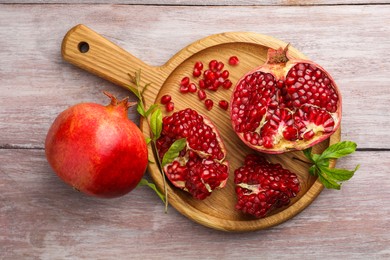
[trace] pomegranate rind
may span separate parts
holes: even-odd
[[[119,101],[109,93],[104,93],[112,100],[108,106],[92,103],[80,103],[70,107],[60,113],[56,118],[49,129],[45,141],[45,154],[48,162],[55,173],[66,183],[75,189],[88,195],[103,198],[113,198],[122,196],[133,190],[141,180],[146,170],[148,163],[148,153],[146,141],[138,126],[127,118],[127,110],[133,104],[126,99]]]
[[[291,151],[302,150],[313,146],[325,140],[333,134],[340,126],[342,111],[342,98],[339,89],[331,75],[323,68],[319,65],[309,60],[287,58],[289,60],[285,63],[269,63],[269,57],[264,65],[258,67],[247,73],[242,77],[238,81],[234,88],[229,107],[231,121],[233,129],[241,140],[248,146],[253,149],[262,152],[270,154],[278,154]],[[262,129],[267,122],[265,118],[270,105],[261,107],[266,110],[266,112],[254,131],[240,132],[237,128],[237,114],[236,93],[243,91],[239,88],[247,78],[260,72],[264,75],[271,74],[275,82],[275,89],[278,80],[285,82],[287,74],[298,64],[306,64],[315,67],[322,72],[324,76],[330,80],[333,92],[337,97],[337,110],[330,112],[322,108],[322,107],[310,104],[301,104],[301,107],[306,106],[311,106],[315,109],[322,109],[329,114],[333,122],[333,129],[326,128],[326,132],[320,127],[315,127],[314,125],[306,124],[309,126],[308,131],[313,127],[314,132],[307,135],[311,137],[309,140],[302,139],[292,140],[288,140],[283,137],[283,131],[286,129],[287,125],[281,125],[285,128],[278,128],[276,138],[272,138],[272,147],[257,143],[248,141],[252,137],[244,137],[248,132],[261,134]],[[291,107],[283,108],[290,110],[293,114],[300,108],[295,106],[292,110]],[[250,120],[249,116],[242,120]],[[275,50],[270,49],[270,53]],[[278,109],[280,105],[278,102]],[[288,52],[286,54],[288,57]]]

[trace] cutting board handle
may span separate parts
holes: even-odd
[[[140,70],[142,71],[143,78],[150,79],[154,78],[157,73],[159,73],[159,67],[153,67],[148,65],[126,51],[84,25],[80,24],[67,31],[69,32],[64,37],[62,44],[62,55],[65,60],[81,68],[124,88],[130,83],[130,79],[129,74],[134,75],[134,73]]]

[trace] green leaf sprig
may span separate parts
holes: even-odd
[[[142,87],[140,81],[141,75],[141,71],[137,72],[133,75],[129,74],[130,80],[133,85],[127,85],[127,87],[138,99],[137,111],[146,121],[150,130],[150,137],[147,137],[146,140],[147,144],[151,144],[153,151],[156,155],[157,161],[158,166],[163,178],[164,194],[161,193],[157,188],[155,184],[151,183],[147,179],[142,179],[138,185],[139,186],[147,186],[153,189],[160,198],[165,204],[165,212],[167,212],[168,206],[168,193],[167,188],[166,177],[163,169],[165,165],[171,163],[179,154],[181,150],[183,150],[186,145],[186,139],[184,138],[176,140],[170,147],[164,156],[162,161],[158,155],[156,142],[160,138],[162,130],[162,113],[160,108],[158,104],[153,104],[146,108],[143,95],[146,89],[151,85],[150,83],[146,84]]]
[[[340,189],[342,182],[349,180],[359,168],[361,165],[357,165],[354,170],[341,169],[337,168],[329,168],[330,160],[340,158],[351,154],[356,151],[357,144],[351,141],[343,141],[334,144],[330,146],[326,149],[320,154],[312,154],[312,150],[313,149],[309,148],[303,151],[304,155],[309,159],[312,165],[309,169],[309,173],[313,175],[318,177],[320,181],[326,188],[331,189]]]

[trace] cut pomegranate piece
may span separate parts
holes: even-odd
[[[300,189],[299,180],[295,174],[284,168],[279,164],[271,164],[263,157],[253,154],[246,156],[244,165],[234,171],[235,178],[234,181],[236,185],[237,202],[236,209],[259,218],[265,217],[268,214],[274,209],[290,204],[290,198],[296,197]]]
[[[186,138],[187,142],[186,148],[181,151],[178,156],[172,163],[165,165],[164,172],[173,185],[188,192],[196,199],[204,199],[210,195],[213,190],[224,187],[228,177],[228,163],[225,159],[226,153],[225,147],[216,128],[208,118],[199,114],[194,110],[187,108],[187,109],[176,112],[169,116],[164,117],[161,136],[156,143],[160,158],[162,158],[174,141],[181,138]]]
[[[256,150],[267,153],[281,153],[293,150],[302,150],[312,146],[324,140],[337,130],[340,124],[341,116],[341,96],[333,79],[323,68],[311,61],[307,60],[290,59],[287,52],[288,46],[284,49],[275,50],[269,49],[267,63],[244,75],[237,83],[233,92],[230,104],[230,114],[233,128],[240,138],[250,147]]]

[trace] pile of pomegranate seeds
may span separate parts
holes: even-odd
[[[191,93],[197,93],[199,100],[204,102],[206,109],[210,111],[213,108],[214,102],[213,100],[207,97],[206,91],[216,91],[220,88],[226,89],[226,90],[231,88],[233,84],[231,80],[229,79],[230,73],[226,68],[224,70],[225,64],[221,61],[214,59],[208,63],[208,68],[204,70],[204,65],[201,61],[197,61],[194,65],[192,73],[192,76],[194,79],[199,78],[197,83],[191,81],[190,77],[186,76],[182,78],[179,85],[179,89],[180,93],[184,94]],[[171,95],[164,95],[161,99],[160,103],[164,105],[167,112],[170,112],[174,110],[174,104],[171,100]],[[229,66],[235,66],[239,64],[239,59],[235,56],[231,56],[228,60]],[[229,102],[225,100],[219,100],[218,104],[220,108],[224,110],[228,110]]]
[[[199,100],[204,102],[206,109],[210,111],[213,107],[214,101],[207,97],[206,91],[216,91],[220,88],[226,89],[230,89],[233,84],[231,80],[229,79],[230,73],[227,69],[224,69],[225,65],[222,61],[220,61],[213,59],[208,64],[208,68],[204,70],[204,65],[201,61],[197,61],[194,65],[192,75],[195,78],[199,78],[197,86],[193,81],[192,83],[188,76],[183,77],[181,81],[179,86],[179,90],[182,94],[191,93],[197,93]],[[233,56],[228,59],[229,65],[234,66],[238,65],[239,61],[237,56]],[[226,110],[228,109],[229,105],[228,101],[224,100],[220,100],[218,104],[221,109]]]

